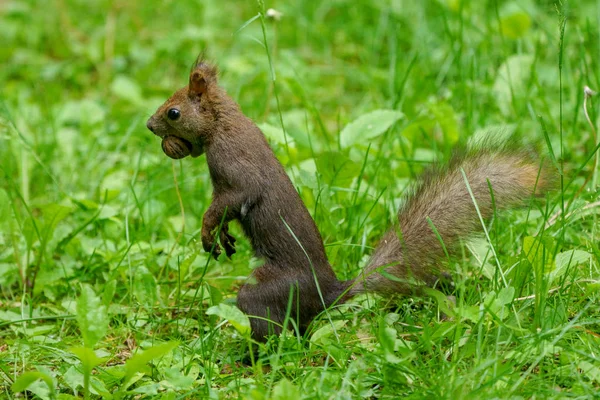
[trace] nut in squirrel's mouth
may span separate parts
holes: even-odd
[[[166,155],[173,159],[180,159],[185,157],[191,154],[193,149],[192,144],[188,141],[175,136],[163,136],[161,146]]]
[[[203,154],[204,150],[203,146],[199,143],[194,143],[182,138],[177,136],[167,135],[162,136],[162,141],[161,146],[165,154],[171,158],[176,159],[180,159],[190,155],[193,157],[197,157],[202,154]]]

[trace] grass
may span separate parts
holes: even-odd
[[[102,1],[53,0],[47,2],[7,0],[0,3],[0,60],[0,281],[0,398],[16,398],[21,391],[31,398],[390,398],[594,398],[600,388],[599,197],[597,158],[598,99],[584,99],[584,86],[600,90],[600,1],[484,1],[447,0],[416,2],[350,0],[264,3],[221,1]],[[156,138],[145,128],[145,120],[175,89],[184,86],[192,60],[203,50],[221,67],[220,82],[263,129],[319,226],[332,264],[341,280],[356,277],[378,240],[389,227],[405,188],[433,160],[446,160],[453,148],[475,137],[515,132],[527,142],[539,144],[560,174],[557,191],[523,209],[500,213],[487,226],[488,235],[469,243],[449,267],[455,283],[455,306],[440,294],[396,300],[367,295],[329,311],[304,338],[289,333],[273,339],[250,360],[243,316],[233,307],[236,290],[257,262],[238,228],[238,253],[231,259],[210,260],[198,242],[201,219],[211,200],[210,178],[203,158],[172,161],[163,156]],[[279,20],[265,16],[265,7],[284,13]],[[374,130],[361,134],[364,121]]]

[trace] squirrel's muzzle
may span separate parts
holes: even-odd
[[[149,118],[146,124],[147,130],[148,128],[151,132],[155,133],[154,131],[153,120],[152,122],[152,118],[153,117]]]

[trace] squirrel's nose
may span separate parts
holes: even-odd
[[[151,118],[149,119],[148,120],[146,125],[147,129],[148,129],[154,133],[154,127],[152,123],[152,118]]]

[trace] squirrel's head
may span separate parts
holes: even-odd
[[[190,73],[189,84],[174,93],[147,121],[147,128],[161,138],[172,136],[182,139],[189,148],[192,157],[196,157],[204,153],[205,147],[210,142],[212,134],[215,130],[215,122],[217,117],[214,105],[220,92],[217,86],[217,72],[216,68],[200,61],[195,63]]]

